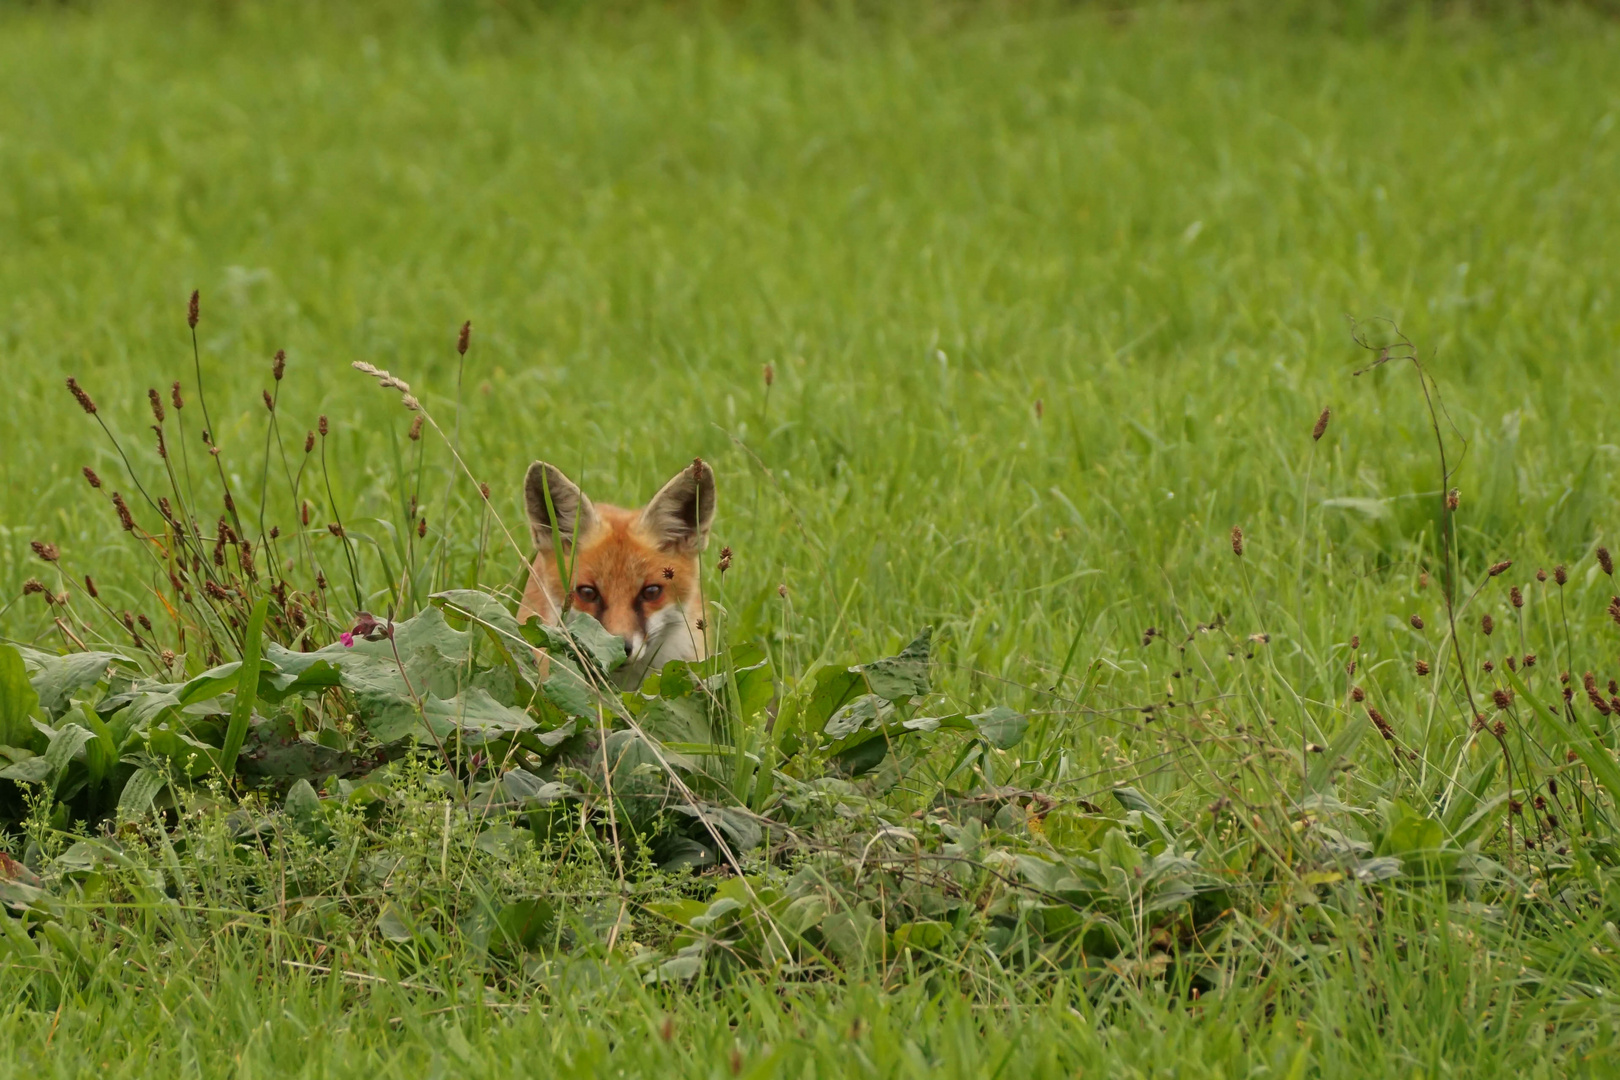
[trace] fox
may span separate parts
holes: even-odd
[[[669,480],[643,507],[629,509],[593,502],[555,466],[535,460],[524,475],[523,495],[536,551],[517,616],[521,624],[532,615],[555,627],[566,609],[588,613],[625,643],[626,663],[614,672],[615,684],[631,690],[670,660],[699,661],[709,656],[709,637],[699,585],[700,556],[707,545],[716,508],[714,472],[700,458]],[[549,663],[539,654],[543,670]]]

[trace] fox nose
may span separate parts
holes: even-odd
[[[625,638],[623,643],[626,656],[628,657],[634,654],[634,645],[629,638]]]

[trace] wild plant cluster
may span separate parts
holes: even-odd
[[[46,606],[56,649],[0,644],[0,900],[6,908],[0,962],[26,965],[42,1002],[100,979],[128,978],[126,960],[193,936],[272,944],[277,962],[362,983],[383,979],[436,994],[471,983],[520,996],[555,992],[585,965],[655,984],[763,974],[807,981],[869,971],[888,982],[922,978],[976,993],[999,979],[1081,974],[1101,994],[1153,982],[1190,1000],[1301,962],[1319,948],[1378,940],[1388,908],[1425,897],[1484,913],[1481,949],[1516,949],[1526,965],[1576,965],[1594,988],[1613,981],[1619,939],[1576,959],[1538,951],[1538,927],[1615,919],[1618,671],[1613,643],[1570,634],[1570,605],[1598,600],[1620,630],[1620,599],[1600,596],[1615,571],[1609,551],[1594,545],[1589,563],[1527,572],[1509,553],[1475,566],[1456,542],[1465,498],[1455,485],[1439,389],[1409,340],[1373,345],[1373,366],[1408,365],[1428,405],[1437,451],[1436,545],[1418,577],[1429,610],[1386,613],[1382,648],[1356,634],[1331,646],[1338,700],[1311,699],[1290,679],[1271,628],[1286,620],[1253,588],[1245,530],[1230,530],[1234,583],[1247,604],[1187,627],[1143,631],[1144,663],[1172,667],[1160,698],[1118,701],[1104,659],[1063,663],[1039,713],[963,706],[935,688],[928,630],[896,655],[850,666],[826,654],[790,673],[766,644],[727,638],[709,661],[670,663],[630,691],[614,686],[624,648],[586,614],[520,625],[510,612],[511,589],[454,588],[414,489],[386,539],[345,527],[326,468],[327,419],[285,440],[278,404],[285,357],[272,361],[261,478],[280,467],[293,498],[284,532],[258,493],[233,492],[211,430],[203,385],[149,394],[161,479],[84,475],[151,566],[153,612],[115,610],[55,543],[34,544],[50,578],[25,587]],[[411,413],[411,442],[438,427],[402,379],[359,363]],[[1082,736],[1094,740],[1102,767],[1083,772],[1074,754]],[[106,428],[89,388],[67,381],[86,414]],[[1325,408],[1308,436],[1314,447],[1332,421]],[[196,414],[201,439],[184,438],[181,419]],[[490,502],[449,438],[457,466]]]

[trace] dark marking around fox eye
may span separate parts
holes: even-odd
[[[581,585],[576,588],[576,594],[582,602],[594,604],[599,601],[599,595],[598,591],[594,586],[588,585]]]
[[[640,599],[644,601],[649,602],[656,600],[661,594],[663,590],[662,586],[656,583],[647,585],[641,590]]]

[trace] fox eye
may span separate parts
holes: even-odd
[[[597,602],[599,598],[599,592],[594,586],[588,585],[579,585],[575,591],[577,596],[583,602],[593,604]]]
[[[650,602],[656,600],[661,594],[664,587],[656,583],[645,586],[641,591],[640,597],[643,601]]]

